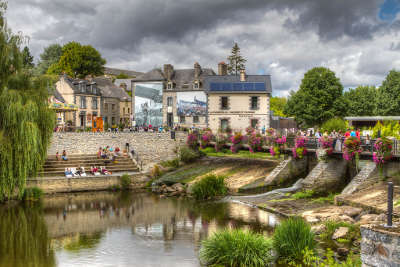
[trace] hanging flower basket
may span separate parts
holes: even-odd
[[[385,164],[390,161],[393,156],[392,151],[392,149],[393,141],[385,137],[381,138],[378,138],[374,144],[374,148],[375,152],[373,152],[373,160],[376,164],[383,179],[383,169]]]
[[[271,155],[277,157],[278,159],[282,151],[287,140],[286,141],[286,136],[282,136],[282,137],[275,138],[273,142],[273,146],[270,147],[270,153]]]
[[[328,159],[331,154],[332,156],[333,150],[333,139],[329,137],[325,136],[322,137],[318,139],[320,146],[320,148],[316,150],[317,155],[317,158],[326,162]]]
[[[293,158],[296,159],[301,159],[307,154],[307,150],[305,146],[306,142],[306,138],[301,136],[299,137],[297,137],[295,141],[295,147],[293,148],[292,149]]]

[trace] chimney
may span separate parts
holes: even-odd
[[[241,69],[240,72],[240,80],[241,82],[245,82],[246,80],[246,74],[244,69]]]
[[[173,66],[170,64],[164,64],[164,75],[166,79],[170,81],[172,78],[173,70]]]
[[[220,62],[218,65],[218,75],[227,75],[227,66],[225,62]]]
[[[201,73],[201,67],[198,62],[195,62],[194,65],[194,76],[195,80],[198,80]]]

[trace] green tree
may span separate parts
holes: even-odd
[[[10,198],[17,193],[20,198],[23,194],[27,177],[32,176],[36,176],[39,169],[43,166],[55,121],[55,116],[54,111],[50,110],[47,103],[48,95],[47,86],[47,79],[40,77],[32,77],[29,71],[23,70],[23,54],[19,48],[23,42],[23,37],[15,34],[8,28],[4,16],[5,16],[6,6],[4,2],[0,1],[0,104],[0,146],[0,201]]]
[[[359,86],[355,89],[351,89],[344,93],[344,100],[346,104],[346,115],[351,116],[374,116],[376,109],[376,101],[377,89],[373,86]]]
[[[296,93],[292,91],[285,107],[284,113],[290,116],[294,116],[296,121],[303,126],[313,126],[320,125],[327,120],[336,116],[341,116],[345,106],[342,95],[343,87],[339,80],[332,71],[324,67],[316,67],[306,72],[299,89]]]
[[[34,67],[34,63],[33,62],[34,58],[31,54],[28,47],[26,46],[25,46],[22,52],[22,61],[23,67],[29,69]]]
[[[231,54],[228,58],[229,63],[228,66],[228,70],[229,74],[233,74],[237,75],[240,70],[245,69],[245,64],[247,60],[241,56],[240,51],[240,49],[237,43],[236,42],[232,48],[231,53]]]
[[[58,44],[53,44],[46,47],[40,56],[40,60],[37,65],[37,73],[40,74],[46,74],[49,68],[52,64],[58,63],[59,60],[62,55],[62,46]]]
[[[96,49],[89,45],[82,45],[76,42],[70,42],[62,48],[63,53],[58,63],[54,64],[49,68],[48,73],[51,74],[60,74],[60,70],[64,72],[73,77],[78,77],[83,78],[90,74],[95,76],[102,75],[104,70],[105,59],[102,58],[100,54]]]
[[[387,76],[378,90],[377,97],[377,110],[376,114],[383,116],[398,115],[400,108],[400,71],[391,70]]]
[[[284,97],[271,97],[270,100],[270,108],[273,112],[275,116],[285,117],[284,109],[287,102],[287,99]]]

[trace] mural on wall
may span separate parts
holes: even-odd
[[[135,106],[135,116],[136,126],[150,126],[148,125],[157,126],[162,126],[162,98],[163,84],[160,82],[155,82],[153,83],[135,83],[135,100],[134,98]]]
[[[206,94],[203,92],[196,91],[193,91],[189,92],[177,92],[177,110],[178,116],[206,116]]]

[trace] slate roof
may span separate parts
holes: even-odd
[[[132,79],[115,79],[114,84],[119,87],[121,87],[119,86],[123,83],[125,83],[127,87],[127,91],[131,91],[131,87],[132,83],[131,84]]]
[[[119,87],[112,83],[112,82],[109,78],[95,77],[97,78],[93,78],[93,80],[97,85],[101,92],[102,96],[107,97],[119,98],[121,100],[130,100],[130,96],[126,93],[124,89]]]
[[[57,89],[54,89],[53,94],[55,98],[59,101],[63,103],[66,103],[65,99],[63,97]]]
[[[272,93],[271,75],[246,75],[246,81],[241,83],[240,79],[240,75],[225,75],[223,76],[217,75],[215,76],[209,76],[205,78],[204,82],[204,86],[205,90],[209,93],[218,93],[222,92],[237,93],[250,93],[248,92],[257,93]]]
[[[141,75],[137,77],[132,79],[132,81],[137,82],[156,81],[165,81],[164,75],[160,69],[154,69]]]
[[[122,73],[127,75],[131,77],[136,77],[143,74],[144,73],[140,72],[128,70],[119,69],[115,68],[105,67],[104,70],[104,74],[113,75],[118,75]]]

